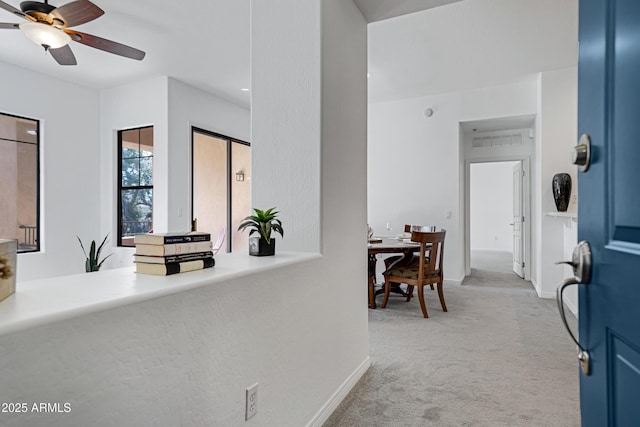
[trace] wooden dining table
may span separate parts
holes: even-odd
[[[377,254],[388,254],[401,253],[408,262],[413,255],[414,252],[419,250],[420,244],[412,242],[407,239],[391,238],[386,237],[382,238],[374,238],[369,239],[368,248],[368,284],[369,308],[376,309],[375,296],[384,292],[384,288],[375,292],[375,282],[377,259]],[[406,295],[399,287],[394,291]]]

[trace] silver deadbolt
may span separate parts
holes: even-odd
[[[571,155],[571,159],[573,164],[578,165],[580,171],[584,172],[588,171],[590,165],[591,157],[591,143],[589,134],[583,134],[580,138],[579,145],[575,146],[573,150]]]
[[[558,307],[562,321],[570,336],[575,343],[577,347],[578,356],[583,374],[587,376],[590,375],[590,357],[588,351],[585,350],[576,338],[570,328],[567,322],[564,309],[563,294],[564,289],[568,286],[577,284],[581,284],[585,285],[589,283],[591,278],[591,266],[592,262],[590,246],[588,242],[582,241],[574,249],[571,261],[565,261],[555,263],[557,264],[567,264],[573,267],[574,277],[566,279],[558,286],[556,295]]]

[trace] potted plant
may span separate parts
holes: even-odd
[[[91,243],[90,249],[88,257],[81,239],[77,236],[77,237],[84,254],[86,258],[85,264],[85,268],[86,272],[90,272],[99,271],[103,263],[113,254],[109,254],[100,261],[100,255],[103,247],[107,241],[109,234],[107,234],[100,245],[96,251],[96,243],[94,239]]]
[[[283,230],[281,222],[276,216],[280,213],[275,211],[275,207],[264,211],[259,209],[254,208],[254,214],[246,217],[238,227],[238,231],[244,231],[247,227],[251,229],[249,236],[257,232],[260,236],[250,237],[249,242],[249,254],[256,256],[267,256],[274,255],[275,251],[275,238],[270,237],[273,230],[278,233],[283,237]]]

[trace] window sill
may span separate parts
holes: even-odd
[[[92,313],[141,302],[189,290],[292,265],[321,258],[319,253],[286,252],[282,251],[271,257],[255,257],[244,254],[223,254],[216,256],[216,266],[210,269],[168,276],[159,276],[136,274],[133,266],[123,268],[24,282],[18,281],[15,294],[0,303],[0,336]]]

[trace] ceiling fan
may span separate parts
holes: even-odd
[[[114,54],[141,61],[145,57],[145,52],[107,39],[69,29],[71,27],[83,24],[93,20],[104,14],[103,10],[88,0],[76,0],[59,7],[49,5],[47,0],[43,3],[34,1],[23,1],[20,5],[20,10],[0,0],[0,8],[26,19],[29,22],[19,23],[0,23],[0,29],[21,29],[27,37],[44,48],[61,65],[76,65],[77,61],[68,43],[73,41]]]

